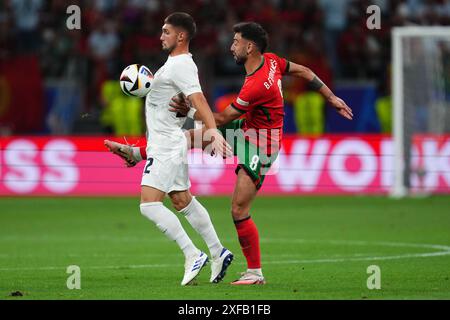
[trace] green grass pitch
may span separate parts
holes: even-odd
[[[170,241],[149,221],[139,213],[138,198],[0,198],[0,299],[264,299],[450,299],[450,196],[444,196],[416,199],[393,200],[381,197],[257,197],[251,212],[260,232],[263,270],[268,283],[263,286],[234,287],[229,284],[246,266],[230,216],[230,197],[198,197],[210,213],[222,243],[235,253],[235,259],[223,282],[217,285],[209,284],[210,268],[209,264],[200,274],[196,285],[181,287],[184,259],[176,244]],[[78,265],[81,270],[81,290],[69,290],[66,285],[68,265]],[[368,290],[367,281],[372,274],[366,271],[371,264],[379,266],[381,273],[381,289]],[[178,216],[198,247],[207,251],[206,245],[182,216]],[[22,297],[12,297],[11,292],[22,292]]]

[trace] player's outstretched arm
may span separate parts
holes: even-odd
[[[239,118],[243,113],[238,111],[231,105],[229,105],[226,109],[219,113],[213,113],[217,126],[222,126],[234,120]]]
[[[206,130],[205,132],[204,139],[211,141],[212,153],[221,155],[223,157],[229,157],[233,155],[233,152],[230,146],[223,137],[217,130],[216,123],[213,114],[205,97],[202,92],[198,92],[192,94],[187,97],[191,105],[197,110],[195,114],[195,119],[203,121]],[[170,105],[173,107],[173,104]]]
[[[309,82],[312,88],[322,94],[330,104],[332,106],[333,106],[340,115],[352,121],[353,117],[352,109],[340,98],[334,95],[334,94],[315,74],[312,70],[304,66],[290,62],[289,63],[289,74],[297,77],[302,78]]]
[[[189,112],[192,112],[191,118],[194,120],[201,120],[199,115],[196,112],[196,110],[193,112],[192,108],[189,101],[185,97],[181,97],[178,95],[173,97],[170,103],[171,108],[169,110],[173,112],[181,113],[181,114],[189,116]],[[217,127],[222,126],[240,117],[243,114],[237,110],[230,105],[226,109],[219,113],[212,113]]]

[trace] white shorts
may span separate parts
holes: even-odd
[[[147,147],[147,160],[143,172],[141,186],[149,186],[167,193],[174,191],[183,191],[188,190],[191,186],[188,173],[187,152],[186,144],[184,143],[178,148],[174,148],[169,151],[165,150],[164,152],[158,149],[158,152],[152,152],[152,147]]]

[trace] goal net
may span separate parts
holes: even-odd
[[[433,136],[437,137],[449,134],[450,130],[450,27],[399,27],[392,30],[392,71],[393,121],[394,165],[393,184],[391,190],[391,197],[401,197],[412,194],[427,192],[417,182],[421,176],[426,175],[428,168],[418,165],[417,156],[412,147],[414,141],[422,136]]]

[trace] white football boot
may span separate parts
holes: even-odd
[[[225,248],[223,248],[221,253],[219,257],[215,259],[212,260],[211,267],[211,275],[210,282],[213,283],[217,283],[221,281],[224,277],[226,273],[227,268],[228,268],[233,260],[234,256],[233,256],[232,252]]]
[[[185,270],[184,277],[181,283],[182,287],[190,283],[198,275],[202,268],[206,265],[208,261],[208,257],[205,253],[200,251],[198,254],[191,257],[186,260],[185,265]]]
[[[108,140],[104,140],[104,144],[108,149],[111,152],[117,155],[123,159],[128,167],[132,167],[136,165],[140,160],[135,158],[133,152],[133,145],[126,144],[122,144],[117,142]]]
[[[230,284],[235,285],[254,285],[258,284],[261,285],[267,283],[262,275],[247,271],[242,273],[241,272],[241,277]]]

